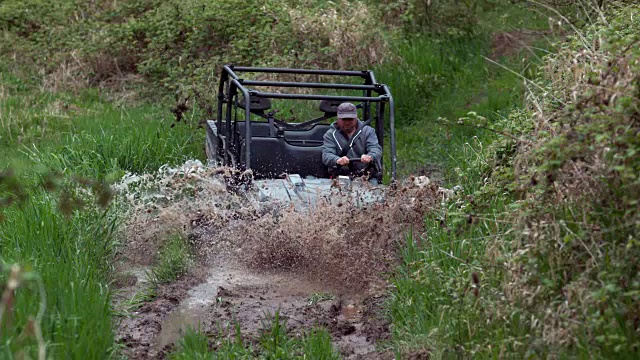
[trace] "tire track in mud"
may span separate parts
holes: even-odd
[[[361,299],[340,294],[336,298],[313,301],[313,296],[317,294],[337,294],[334,290],[320,284],[309,282],[287,273],[263,273],[259,274],[249,271],[222,266],[212,269],[206,281],[188,291],[188,296],[164,319],[162,329],[155,339],[154,349],[160,353],[166,350],[188,326],[199,328],[207,334],[218,335],[219,329],[232,329],[236,321],[240,324],[244,337],[257,338],[271,317],[278,311],[281,320],[286,321],[288,332],[294,336],[301,336],[307,331],[315,326],[324,326],[330,331],[338,347],[343,354],[362,355],[375,352],[375,329],[384,335],[388,330],[383,320],[379,318],[381,325],[372,325],[373,321],[369,318],[365,327],[364,311],[365,307]]]
[[[285,321],[290,336],[300,336],[317,325],[328,329],[338,350],[347,358],[374,358],[382,356],[376,352],[375,341],[389,338],[388,323],[382,313],[381,307],[384,299],[382,294],[344,294],[328,288],[324,285],[310,282],[288,273],[274,272],[257,274],[249,270],[234,269],[233,265],[220,264],[220,267],[212,268],[206,279],[182,280],[163,290],[157,299],[147,304],[137,311],[136,317],[125,319],[120,323],[118,341],[128,347],[127,353],[131,359],[162,359],[173,349],[173,345],[188,327],[196,328],[213,337],[232,334],[235,323],[239,323],[244,337],[251,343],[257,338],[275,313],[279,312],[280,319]],[[314,295],[324,296],[329,294],[333,297],[313,300]]]
[[[240,197],[224,190],[224,170],[205,168],[196,163],[176,169],[162,169],[158,174],[134,181],[136,187],[122,186],[118,189],[130,205],[125,233],[127,240],[120,257],[119,270],[124,274],[128,269],[149,265],[162,240],[162,234],[177,228],[186,233],[196,251],[196,264],[188,275],[158,289],[158,296],[133,313],[133,317],[122,317],[118,323],[117,339],[125,348],[125,354],[133,359],[164,358],[187,326],[198,327],[213,338],[237,321],[244,335],[250,342],[260,334],[264,317],[277,311],[285,321],[290,335],[301,335],[318,324],[328,329],[335,345],[346,358],[386,358],[388,354],[376,352],[376,342],[389,337],[388,324],[381,311],[387,285],[383,273],[390,271],[396,262],[398,243],[404,241],[404,229],[420,229],[425,214],[440,202],[442,195],[437,186],[420,179],[390,191],[386,202],[362,210],[351,206],[320,206],[308,213],[301,213],[285,208],[256,210]],[[116,306],[145,284],[125,282],[116,298]]]

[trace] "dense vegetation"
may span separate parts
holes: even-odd
[[[202,135],[196,122],[210,110],[218,67],[225,62],[298,67],[374,68],[379,80],[390,85],[398,102],[399,164],[402,174],[441,172],[445,185],[462,187],[456,198],[430,217],[424,234],[412,234],[402,249],[403,260],[392,280],[394,287],[387,307],[393,336],[386,346],[401,357],[422,353],[437,357],[558,357],[634,358],[640,345],[640,279],[638,234],[640,82],[640,7],[633,2],[561,1],[517,2],[497,0],[312,1],[304,0],[218,1],[160,1],[156,0],[96,1],[61,0],[56,2],[0,0],[0,251],[0,353],[3,358],[37,357],[42,350],[53,358],[101,358],[120,354],[113,339],[110,300],[111,262],[118,247],[118,213],[107,186],[126,171],[142,173],[189,158],[202,158]],[[256,353],[275,358],[331,351],[326,332],[315,329],[307,339],[291,339],[276,320],[255,351],[231,337],[220,347],[242,358]],[[191,332],[182,341],[174,358],[196,358],[209,352],[206,337]],[[500,34],[518,35],[517,29],[536,35],[510,43],[516,51],[499,51]],[[185,105],[181,123],[174,123],[179,103]],[[170,277],[181,265],[169,260],[171,270],[159,273]]]
[[[638,350],[638,300],[640,283],[638,261],[638,153],[639,79],[638,23],[632,21],[639,11],[638,6],[613,10],[558,45],[557,53],[546,56],[535,78],[526,81],[528,103],[494,122],[474,113],[460,122],[487,128],[503,134],[492,141],[480,141],[468,145],[467,160],[459,169],[460,181],[470,190],[447,208],[448,226],[442,227],[439,218],[430,221],[434,224],[420,241],[410,242],[405,250],[405,264],[396,280],[397,289],[391,310],[397,325],[397,338],[405,347],[424,346],[445,357],[470,355],[484,357],[512,355],[518,358],[533,356],[546,358],[558,353],[567,357],[634,358]]]

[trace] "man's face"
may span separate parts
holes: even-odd
[[[337,124],[340,128],[340,129],[346,133],[350,133],[354,131],[356,129],[357,125],[357,119],[355,118],[341,118],[343,119],[338,119]]]

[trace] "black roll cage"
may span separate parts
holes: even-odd
[[[244,107],[245,117],[245,161],[244,167],[251,170],[251,144],[252,140],[251,111],[251,98],[317,100],[331,100],[357,102],[362,102],[358,107],[363,109],[363,119],[370,119],[372,102],[376,105],[375,130],[382,148],[384,141],[384,122],[385,106],[389,104],[389,110],[391,173],[392,182],[396,180],[396,145],[395,122],[395,109],[394,100],[387,85],[378,83],[373,72],[369,70],[358,71],[340,70],[323,70],[279,68],[263,68],[226,65],[222,68],[218,91],[217,114],[217,129],[223,129],[223,119],[225,119],[224,128],[231,137],[233,98],[240,92],[243,96],[244,104],[238,104]],[[364,84],[347,84],[337,83],[245,80],[238,76],[239,73],[265,73],[311,75],[328,75],[352,77],[359,77],[364,80]],[[363,96],[343,96],[311,94],[274,93],[258,91],[247,87],[278,87],[299,88],[363,90]],[[327,118],[321,117],[301,123],[287,123],[276,121],[280,124],[286,126],[290,129],[294,129],[313,124]],[[228,155],[231,138],[224,142],[224,157]],[[227,91],[225,97],[225,87]]]

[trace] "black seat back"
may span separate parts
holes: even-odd
[[[265,122],[251,122],[252,129],[251,154],[251,167],[256,178],[277,178],[286,173],[293,174],[299,174],[304,177],[311,176],[322,178],[329,178],[329,172],[322,162],[322,140],[325,132],[329,129],[329,125],[323,124],[318,124],[307,130],[286,130],[283,137],[269,137],[269,124]],[[245,122],[237,122],[241,153],[240,162],[244,164],[246,155]]]
[[[271,108],[271,103],[270,99],[257,97],[253,96],[255,97],[250,97],[250,111],[253,113],[263,113]],[[244,97],[238,97],[236,101],[236,106],[240,108],[240,109],[244,109],[244,103],[245,105]]]
[[[342,102],[343,104],[343,101],[337,100],[322,100],[319,105],[319,109],[320,111],[325,113],[325,117],[329,118],[337,115],[337,109]]]
[[[322,149],[320,146],[306,147],[290,145],[283,138],[273,138],[265,137],[263,138],[253,138],[251,145],[251,165],[254,175],[257,179],[266,178],[281,178],[285,174],[298,174],[303,177],[312,176],[320,178],[328,178],[329,174],[327,169],[322,163]],[[242,146],[241,156],[241,162],[244,162],[245,156],[245,146]]]

